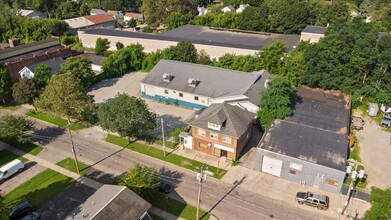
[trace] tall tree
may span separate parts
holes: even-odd
[[[280,67],[281,69],[283,55],[286,50],[286,46],[284,42],[278,39],[277,39],[272,43],[271,43],[263,48],[260,52],[259,54],[260,58],[260,62],[261,68],[265,69],[271,73],[274,74],[278,74],[280,71]]]
[[[149,110],[147,103],[143,100],[123,93],[118,95],[114,98],[106,103],[100,105],[98,109],[98,115],[100,122],[102,128],[111,132],[116,132],[120,135],[124,137],[128,137],[129,140],[134,137],[145,132],[152,130],[156,127],[156,119],[157,115]]]
[[[40,89],[38,84],[34,79],[30,79],[24,78],[14,84],[12,88],[12,95],[15,102],[23,104],[33,104],[35,107],[34,102],[37,97],[38,99],[38,97],[40,93]]]
[[[1,64],[0,65],[0,100],[10,95],[11,91],[12,81],[9,72],[7,68]]]
[[[61,66],[60,73],[70,73],[75,76],[75,78],[79,79],[83,87],[86,88],[91,84],[94,78],[94,77],[91,65],[92,65],[92,61],[87,57],[81,56],[76,56],[66,59],[66,60]]]
[[[197,62],[198,64],[207,65],[211,64],[211,59],[209,55],[205,52],[205,49],[204,51],[203,49],[199,51],[198,58]]]
[[[120,179],[120,185],[122,185],[126,186],[138,194],[145,193],[143,194],[148,194],[152,192],[160,185],[160,181],[158,177],[157,176],[157,172],[155,168],[143,166],[139,164],[135,164],[134,167],[129,170],[125,175],[125,176]]]
[[[282,77],[276,76],[269,84],[267,90],[261,93],[261,100],[259,105],[259,109],[257,113],[258,118],[263,129],[265,131],[269,128],[274,119],[281,119],[292,114],[291,106],[296,100],[296,93],[295,88],[291,85],[290,81]]]
[[[249,7],[245,8],[243,12],[239,14],[238,21],[238,28],[243,30],[262,31],[267,31],[267,27],[268,21],[267,23],[268,13],[268,9],[266,5],[262,5],[259,7]]]
[[[365,213],[364,218],[366,220],[383,220],[390,219],[391,213],[391,202],[390,204],[391,196],[391,186],[386,189],[381,189],[376,187],[372,187],[370,197],[371,208]]]
[[[47,82],[49,81],[53,74],[51,70],[51,67],[47,65],[39,64],[35,66],[34,73],[34,77],[37,83],[42,87],[46,86]]]
[[[124,48],[124,44],[120,42],[117,42],[116,45],[116,49],[119,50]],[[132,18],[131,20],[133,20]]]
[[[31,136],[29,133],[33,128],[34,123],[33,122],[26,119],[26,117],[22,116],[17,116],[9,114],[6,114],[0,118],[0,138],[9,139],[9,138],[14,139],[22,144],[31,140]]]
[[[290,80],[293,85],[297,87],[301,85],[302,80],[308,70],[304,57],[304,53],[300,51],[289,52],[284,58],[283,63],[281,70],[281,75],[286,77],[289,81]]]
[[[107,52],[110,47],[110,43],[108,39],[104,38],[105,39],[99,38],[96,41],[95,52],[97,55],[106,56],[107,54]]]
[[[185,62],[196,63],[197,61],[198,56],[197,54],[197,50],[191,41],[182,41],[178,43],[175,50],[175,59],[179,61]]]

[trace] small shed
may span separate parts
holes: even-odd
[[[375,103],[370,103],[369,102],[367,111],[369,116],[373,117],[377,115],[379,108],[379,106]]]

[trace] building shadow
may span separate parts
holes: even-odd
[[[114,86],[118,81],[120,79],[116,78],[109,78],[111,79],[106,79],[99,82],[91,86],[87,89],[87,92],[91,92],[95,90],[97,90],[102,88]]]
[[[157,125],[155,129],[148,134],[150,135],[157,138],[161,138],[162,136],[161,119],[163,119],[164,123],[165,138],[170,137],[170,133],[176,129],[177,128],[186,127],[187,125],[187,123],[180,117],[175,116],[166,114],[164,115],[158,116],[157,121]]]
[[[252,148],[256,148],[258,145],[261,139],[262,139],[263,133],[262,129],[258,122],[253,122],[252,126],[252,130],[251,137],[249,141],[245,146],[239,156],[239,160],[241,158],[249,152]]]
[[[64,134],[65,133],[65,129],[61,127],[48,126],[48,127],[37,129],[34,130],[32,134],[32,141],[35,142],[39,143],[41,145],[46,145],[50,143],[60,136]]]

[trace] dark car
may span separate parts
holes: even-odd
[[[296,199],[299,204],[304,204],[316,207],[321,210],[327,210],[329,205],[329,197],[325,195],[310,193],[312,192],[298,192],[296,196]]]
[[[27,215],[20,220],[39,220],[40,218],[40,214],[36,212],[32,212],[32,213]]]
[[[166,194],[170,193],[172,191],[172,187],[171,185],[167,183],[161,182],[160,186],[158,187],[157,188],[158,191]]]
[[[13,220],[19,219],[29,214],[30,214],[35,211],[34,207],[27,201],[20,203],[12,207],[11,212],[8,219]]]

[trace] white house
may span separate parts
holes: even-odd
[[[108,10],[106,13],[106,14],[114,19],[123,19],[124,15],[119,11],[112,10]]]
[[[93,71],[97,74],[101,73],[103,65],[102,66],[102,61],[104,57],[102,56],[97,55],[90,53],[85,53],[79,56],[84,56],[88,58],[92,61],[91,67]]]
[[[208,11],[208,9],[204,7],[197,7],[199,17],[200,16],[201,16],[205,15]]]
[[[248,7],[249,6],[251,5],[246,4],[242,4],[239,6],[240,7],[236,9],[236,13],[240,13],[244,11],[244,9]]]
[[[106,14],[104,13],[107,13],[103,10],[101,9],[91,9],[90,11],[90,15]]]
[[[23,17],[40,18],[47,18],[47,15],[41,12],[32,10],[27,10],[21,9],[20,11],[19,9],[18,15],[22,16]]]
[[[30,79],[34,77],[35,67],[36,69],[37,65],[46,65],[51,67],[51,72],[54,73],[58,73],[61,67],[61,64],[64,63],[64,59],[61,57],[57,57],[55,58],[38,63],[26,66],[21,70],[19,72],[21,79],[26,78]]]
[[[224,13],[229,12],[235,12],[236,11],[234,7],[230,5],[231,6],[227,6],[220,10]]]

